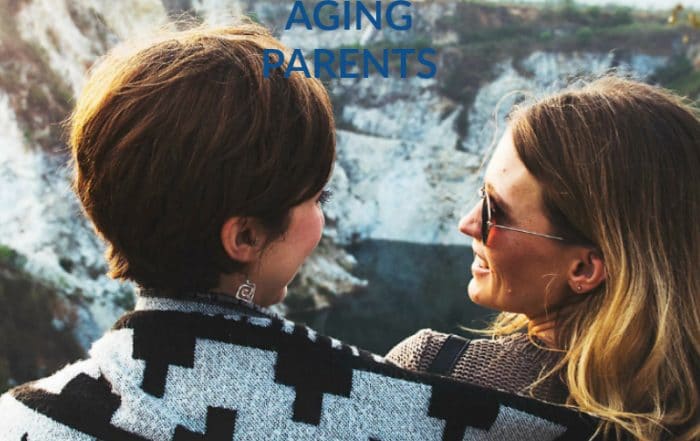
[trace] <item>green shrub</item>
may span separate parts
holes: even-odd
[[[612,17],[610,21],[610,26],[617,26],[629,24],[634,21],[631,8],[627,7],[617,7],[614,11]]]
[[[27,261],[26,257],[20,253],[6,245],[0,244],[0,264],[3,264],[15,269],[22,269],[25,265]]]
[[[584,26],[577,29],[575,34],[577,39],[580,43],[585,44],[589,43],[592,39],[594,35],[594,34],[593,30],[589,27],[588,26]]]

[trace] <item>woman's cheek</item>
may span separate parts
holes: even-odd
[[[308,233],[310,237],[309,243],[310,247],[309,247],[307,255],[311,253],[317,247],[320,242],[322,235],[323,229],[325,225],[325,220],[324,215],[321,208],[317,207],[317,213],[312,217],[313,221],[311,226],[310,224]]]
[[[321,235],[322,237],[323,230],[325,227],[325,215],[322,208],[319,207],[319,224],[318,239],[320,242]]]
[[[320,227],[321,232],[321,234],[325,226],[325,215],[323,211],[323,209],[319,208]]]
[[[514,270],[513,266],[502,260],[502,256],[497,255],[492,257],[489,262],[490,268],[490,296],[500,309],[507,311],[513,307],[513,293],[511,281],[514,274],[512,274]]]

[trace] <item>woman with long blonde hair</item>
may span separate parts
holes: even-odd
[[[600,432],[609,439],[672,440],[700,440],[700,244],[700,121],[696,110],[668,91],[637,82],[610,76],[516,108],[486,170],[481,201],[459,222],[460,231],[472,237],[475,256],[468,292],[473,302],[502,312],[484,333],[493,337],[454,344],[455,337],[424,329],[401,343],[387,355],[391,361],[405,367],[428,371],[439,361],[444,372],[468,381],[571,406],[601,416]]]

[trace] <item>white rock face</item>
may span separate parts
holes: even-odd
[[[72,88],[73,92],[77,93],[81,88],[83,81],[85,65],[92,62],[104,48],[96,47],[96,41],[90,39],[80,31],[71,17],[67,3],[63,1],[37,0],[27,4],[22,8],[17,16],[17,27],[23,39],[37,45],[46,52],[51,68],[65,80]]]
[[[83,300],[72,302],[78,318],[76,337],[85,348],[122,314],[121,301],[133,291],[133,285],[115,282],[104,275],[104,247],[80,212],[80,207],[70,188],[70,171],[62,156],[51,156],[28,142],[21,132],[7,96],[0,92],[0,126],[2,130],[0,149],[1,212],[0,235],[2,242],[25,255],[28,259],[25,270],[67,296],[84,296]],[[125,37],[135,38],[142,32],[149,32],[165,23],[167,18],[161,3],[155,0],[139,0],[119,2],[34,0],[23,4],[16,17],[16,26],[22,39],[44,53],[50,69],[70,87],[74,94],[79,93],[84,82],[86,69],[113,44]],[[29,109],[40,113],[43,109]]]
[[[34,195],[39,192],[42,162],[40,154],[28,149],[24,146],[22,134],[18,126],[15,114],[9,103],[10,97],[0,91],[0,147],[0,186],[3,190],[0,194],[0,225],[7,229],[3,232],[3,237],[13,237],[22,243],[35,242],[40,234],[36,232],[40,208]]]
[[[226,0],[194,0],[192,3],[192,8],[195,13],[202,17],[205,22],[214,26],[227,24],[232,22],[235,17],[239,17],[244,13],[245,9],[243,5],[238,1]]]
[[[338,133],[338,157],[333,184],[338,196],[330,214],[337,222],[338,240],[342,243],[360,239],[382,239],[437,244],[465,244],[469,241],[457,231],[458,220],[473,203],[479,185],[480,167],[505,129],[505,116],[521,94],[537,97],[565,86],[573,79],[603,74],[612,68],[613,54],[577,53],[570,54],[535,52],[520,63],[525,72],[518,72],[511,59],[496,66],[496,79],[480,89],[467,115],[468,134],[461,142],[454,128],[462,107],[440,96],[433,81],[417,79],[406,80],[375,78],[371,80],[339,81],[332,90],[335,94],[352,97],[342,110],[341,127],[350,127]],[[640,54],[632,57],[629,63],[620,65],[616,71],[644,79],[667,60]]]
[[[2,242],[28,257],[25,269],[39,280],[56,287],[68,295],[83,293],[96,300],[90,305],[86,303],[75,303],[76,308],[90,308],[78,312],[78,340],[86,346],[113,323],[115,315],[123,312],[108,300],[116,294],[121,294],[123,289],[119,284],[103,275],[92,277],[87,272],[103,266],[103,248],[80,214],[79,208],[69,186],[68,169],[59,166],[42,152],[25,145],[13,111],[10,107],[8,96],[0,92],[0,206],[0,235]],[[60,265],[61,258],[67,258],[74,264],[70,272]]]
[[[477,165],[475,155],[457,150],[458,136],[453,127],[461,107],[438,95],[436,82],[430,80],[412,79],[407,80],[374,78],[370,81],[341,82],[339,87],[350,89],[354,96],[353,102],[343,106],[342,123],[353,131],[339,131],[335,186],[340,195],[337,210],[331,214],[336,216],[340,241],[345,241],[370,238],[441,244],[465,242],[457,234],[454,212],[456,206],[468,199],[469,182],[474,175],[469,171]],[[347,94],[351,92],[335,90]]]
[[[607,73],[613,68],[614,55],[610,53],[603,54],[591,53],[551,53],[536,51],[522,61],[521,65],[524,72],[517,72],[512,59],[496,66],[497,78],[480,89],[468,114],[467,119],[469,129],[468,136],[462,141],[462,148],[471,152],[486,152],[493,147],[505,129],[505,117],[520,96],[535,98],[555,91],[579,79],[589,78]],[[621,74],[628,75],[644,80],[667,61],[667,57],[656,57],[643,54],[635,54],[627,63],[623,63],[615,69]]]
[[[129,39],[151,34],[156,30],[167,26],[168,18],[162,2],[158,0],[125,0],[115,1],[93,0],[79,0],[80,8],[103,18],[109,29],[119,40]]]
[[[457,231],[456,221],[459,217],[455,210],[463,209],[469,199],[473,199],[469,189],[476,187],[474,168],[478,167],[478,158],[471,154],[456,150],[448,138],[444,146],[400,139],[388,139],[375,136],[361,135],[347,131],[338,131],[338,159],[332,184],[335,194],[328,216],[336,221],[337,239],[341,243],[370,238],[439,244],[466,243]],[[444,125],[451,127],[454,117],[445,119]]]

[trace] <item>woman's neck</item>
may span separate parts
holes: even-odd
[[[528,324],[528,332],[536,336],[540,340],[545,343],[548,348],[556,348],[556,332],[555,326],[556,322],[555,319],[551,317],[539,317],[531,318]]]
[[[528,316],[528,331],[536,336],[548,346],[546,347],[558,349],[558,328],[563,321],[562,319],[566,317],[577,309],[584,306],[580,301],[572,301],[556,307],[543,311],[538,315],[532,316]]]

